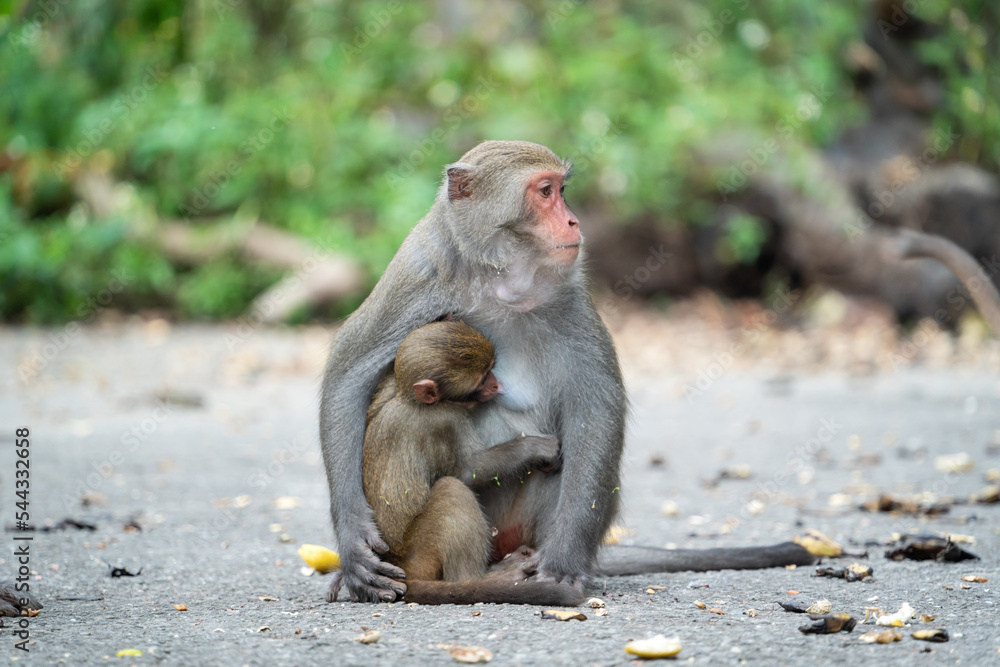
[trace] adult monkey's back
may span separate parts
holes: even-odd
[[[331,585],[331,600],[344,584],[355,600],[390,601],[405,593],[402,570],[381,561],[377,554],[385,551],[363,493],[361,466],[366,407],[404,336],[421,325],[452,314],[487,335],[496,349],[495,372],[504,393],[477,412],[477,427],[484,443],[502,443],[520,433],[557,435],[561,443],[562,467],[557,475],[532,475],[523,484],[500,486],[481,496],[488,520],[497,528],[496,546],[501,555],[525,544],[536,547],[538,577],[581,587],[593,565],[601,539],[617,510],[619,477],[627,405],[617,358],[608,332],[594,310],[578,261],[582,242],[579,224],[561,196],[570,166],[543,146],[526,142],[484,142],[449,167],[432,209],[410,233],[370,296],[344,324],[333,344],[323,384],[320,433],[342,566]],[[608,574],[656,570],[665,550],[643,550],[640,560],[619,571],[613,560],[602,560],[599,571]],[[809,562],[809,555],[796,546],[791,561],[783,550],[784,562]],[[698,555],[665,569],[697,569]],[[757,559],[753,567],[778,564]]]

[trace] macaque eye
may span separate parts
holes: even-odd
[[[565,186],[566,185],[562,185],[560,188],[560,195],[563,196],[564,196]]]
[[[543,197],[543,198],[547,198],[551,195],[552,189],[551,185],[546,185],[541,188],[541,193]]]

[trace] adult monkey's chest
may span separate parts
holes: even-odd
[[[551,434],[554,427],[555,387],[563,373],[551,353],[551,331],[541,325],[530,315],[514,315],[501,321],[489,320],[480,322],[472,313],[465,321],[482,332],[493,343],[495,351],[494,373],[501,384],[501,394],[491,401],[478,407],[474,412],[477,429],[487,445],[496,444],[523,431],[530,434]]]

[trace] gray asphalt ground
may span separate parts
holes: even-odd
[[[334,546],[316,429],[319,378],[330,329],[247,330],[236,327],[112,321],[68,336],[66,330],[0,329],[0,423],[6,445],[0,455],[0,514],[5,527],[15,522],[15,427],[30,427],[30,521],[41,527],[67,518],[93,523],[97,529],[37,532],[30,548],[31,589],[47,607],[28,623],[30,653],[16,649],[10,623],[1,631],[3,658],[25,664],[334,665],[454,664],[442,645],[477,645],[493,652],[493,664],[621,665],[631,660],[622,649],[629,640],[661,633],[681,639],[680,661],[708,664],[1000,665],[1000,616],[996,588],[1000,580],[1000,505],[956,505],[944,516],[930,518],[861,512],[856,505],[883,492],[963,497],[985,486],[987,469],[1000,467],[1000,349],[994,341],[968,347],[938,335],[893,370],[887,360],[897,341],[869,346],[858,361],[838,341],[856,340],[856,331],[832,337],[825,355],[810,354],[811,332],[775,333],[764,348],[738,352],[733,363],[716,356],[741,335],[696,321],[664,325],[616,323],[634,408],[623,482],[625,542],[657,546],[747,545],[782,541],[815,528],[855,552],[867,552],[874,580],[855,582],[813,577],[814,568],[744,572],[684,573],[597,579],[589,592],[607,603],[606,617],[584,607],[585,622],[543,620],[537,608],[514,606],[437,607],[323,602],[330,577],[306,576],[296,550],[302,542]],[[904,601],[936,620],[903,628],[904,640],[891,645],[865,645],[857,639],[870,625],[850,633],[810,637],[796,630],[809,619],[783,611],[775,602],[822,600],[861,620],[867,606],[895,612]],[[964,546],[982,559],[954,564],[886,560],[881,544],[895,532],[959,533],[977,540]],[[964,474],[944,474],[934,467],[936,455],[967,452],[975,468]],[[14,532],[5,532],[0,571],[9,580],[16,572]],[[932,645],[909,636],[919,627],[946,627],[952,641]],[[750,479],[723,479],[713,488],[704,482],[738,465],[749,466]],[[352,640],[359,633],[378,629],[382,640],[368,646]],[[140,576],[110,578],[109,567],[124,567]],[[118,650],[142,650],[142,657],[116,658]],[[701,376],[702,394],[684,394]],[[984,576],[988,583],[964,583],[965,575]],[[842,567],[857,557],[827,561]],[[133,520],[142,532],[124,529]]]

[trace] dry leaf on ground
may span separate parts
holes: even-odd
[[[542,612],[541,617],[544,619],[553,619],[561,621],[577,620],[584,621],[588,618],[582,613],[571,610],[554,610],[546,610]]]

